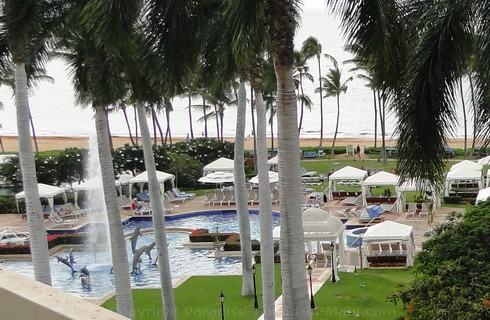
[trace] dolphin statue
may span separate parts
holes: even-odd
[[[148,247],[146,251],[146,253],[148,256],[150,260],[150,262],[152,261],[151,252],[151,251],[155,246],[156,242],[155,244],[155,241],[151,242],[147,247]]]
[[[132,267],[133,268],[131,273],[134,274],[138,273],[136,272],[139,271],[140,271],[140,266],[139,266],[142,261],[140,256],[148,250],[148,246],[144,245],[136,250],[134,253]]]
[[[64,258],[59,256],[55,256],[57,259],[59,264],[59,262],[61,262],[66,265],[71,269],[72,273],[72,274],[77,272],[73,269],[73,267],[70,263],[67,258]]]
[[[85,264],[84,267],[83,266],[80,270],[80,275],[84,275],[90,277],[90,273]]]
[[[73,266],[73,264],[76,264],[75,257],[74,258],[73,248],[71,248],[69,254],[69,258],[68,260],[71,266]]]
[[[132,252],[135,253],[137,241],[138,240],[138,236],[141,236],[141,231],[140,233],[141,226],[137,226],[133,232],[133,233],[129,239],[131,242],[131,244]]]

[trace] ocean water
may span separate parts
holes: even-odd
[[[304,40],[310,36],[316,37],[323,46],[322,52],[332,55],[339,63],[343,71],[343,80],[354,75],[354,80],[349,83],[347,92],[340,97],[340,108],[339,137],[364,137],[369,138],[374,136],[374,117],[372,93],[366,86],[365,82],[348,71],[353,67],[341,63],[353,57],[343,49],[345,43],[339,29],[339,21],[322,8],[323,0],[306,0],[306,5],[300,27],[295,38],[296,49],[299,50]],[[54,78],[54,83],[42,83],[32,91],[30,99],[31,111],[37,135],[90,136],[95,130],[92,107],[76,105],[69,73],[63,61],[55,60],[47,65],[48,74]],[[305,110],[301,133],[301,137],[308,138],[319,137],[320,124],[319,101],[319,94],[314,92],[318,84],[317,60],[314,58],[309,61],[310,73],[315,77],[315,83],[305,82],[305,93],[309,95],[313,103],[311,111]],[[11,88],[0,87],[0,101],[4,104],[0,112],[0,135],[17,135],[15,107]],[[189,132],[188,109],[188,99],[176,97],[173,101],[174,110],[171,114],[171,129],[173,136],[186,137]],[[324,113],[324,137],[333,137],[337,111],[335,97],[323,99]],[[128,136],[128,130],[122,112],[110,113],[110,126],[113,135]],[[235,131],[236,107],[230,106],[225,109],[224,134],[228,137],[234,137]],[[389,138],[393,133],[396,123],[396,116],[389,112],[387,116],[386,133]],[[203,123],[196,120],[202,116],[194,111],[194,134],[200,136],[203,132]],[[327,59],[322,57],[321,62],[322,74],[324,77],[331,64]],[[211,119],[208,123],[208,131],[211,136],[217,135],[215,121]],[[135,116],[133,110],[127,109],[133,133]],[[250,112],[247,113],[246,135],[251,132]],[[159,118],[164,131],[166,121],[163,113]],[[458,126],[456,130],[456,136],[463,136],[463,130]],[[201,104],[200,99],[195,99],[192,103]],[[378,135],[380,131],[378,122]]]

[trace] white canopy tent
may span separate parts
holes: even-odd
[[[363,203],[365,207],[367,205],[366,196],[369,196],[369,188],[376,186],[394,186],[398,186],[399,182],[399,176],[394,174],[383,171],[381,171],[366,178],[362,183]]]
[[[337,191],[337,184],[342,181],[357,182],[361,184],[364,179],[368,176],[368,172],[354,167],[346,166],[336,171],[329,176],[329,199],[332,199],[332,191]]]
[[[456,170],[462,168],[467,168],[481,171],[483,169],[483,165],[484,164],[475,162],[468,160],[464,160],[455,164],[451,167],[450,171]]]
[[[437,210],[441,205],[441,201],[440,196],[433,188],[429,188],[427,184],[421,183],[417,183],[413,178],[402,183],[396,188],[397,196],[397,211],[402,214],[405,210],[406,200],[406,192],[414,191],[418,191],[424,189],[432,193],[432,199],[434,206],[434,210]]]
[[[233,173],[234,171],[234,160],[222,157],[204,166],[203,170],[203,174],[204,176],[210,173],[215,172],[229,172]]]
[[[451,183],[457,183],[460,181],[473,181],[477,183],[479,189],[483,189],[483,174],[481,169],[479,170],[467,167],[462,167],[457,169],[449,171],[446,176],[445,195],[449,197],[449,192],[451,188]]]
[[[129,191],[131,195],[132,193],[132,186],[133,184],[137,184],[140,186],[140,190],[143,191],[143,188],[144,184],[148,183],[148,175],[147,171],[145,171],[134,177],[129,180]],[[167,181],[171,181],[172,187],[174,187],[175,176],[172,174],[167,173],[159,171],[156,171],[158,181],[160,185],[160,191],[162,195],[165,191],[164,184]]]
[[[102,177],[100,176],[96,176],[84,181],[79,184],[77,184],[73,185],[72,188],[74,192],[74,196],[75,206],[77,208],[79,208],[78,201],[78,195],[80,191],[100,191],[101,195],[103,190],[102,181]]]
[[[278,156],[276,156],[268,160],[269,168],[269,170],[278,172]]]
[[[408,225],[402,224],[388,220],[375,225],[368,228],[362,237],[362,249],[364,253],[363,260],[364,269],[368,267],[367,255],[375,254],[371,250],[371,243],[381,243],[383,242],[388,243],[405,243],[407,247],[407,253],[406,251],[407,259],[406,266],[413,266],[413,258],[415,250],[413,231],[413,227]]]
[[[486,200],[490,197],[490,187],[486,187],[488,188],[482,189],[480,190],[477,195],[476,200],[476,204],[480,204],[478,203],[483,202]]]
[[[41,198],[47,198],[52,212],[54,211],[54,196],[62,194],[64,199],[65,204],[67,202],[66,193],[65,189],[63,188],[58,187],[40,183],[38,184],[39,196]],[[21,192],[20,192],[15,195],[17,207],[17,208],[19,212],[19,200],[25,198],[25,192],[23,191]]]

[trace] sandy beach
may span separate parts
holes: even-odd
[[[81,136],[38,136],[37,139],[38,146],[40,151],[61,150],[74,147],[81,148],[88,148],[90,138]],[[361,148],[374,146],[374,142],[373,139],[354,138],[336,138],[336,146],[342,146],[351,145],[356,146],[360,144]],[[17,136],[2,136],[1,139],[4,152],[18,152],[18,140]],[[131,142],[129,137],[115,136],[113,138],[114,147],[119,147]],[[304,147],[311,146],[319,146],[319,139],[308,139],[302,138],[300,141],[300,145]],[[462,148],[464,145],[464,140],[461,138],[450,140],[449,145],[454,148]],[[253,150],[253,139],[249,137],[246,139],[245,148],[247,150]],[[323,141],[323,147],[331,146],[332,142],[332,138],[325,138]],[[396,144],[396,140],[386,140],[386,146],[392,146]],[[182,137],[176,137],[172,139],[174,143],[185,139]],[[233,142],[234,139],[226,138],[227,141]],[[378,146],[381,146],[381,140],[378,138]],[[268,144],[271,145],[270,138]],[[277,141],[275,141],[275,146],[277,146]],[[469,140],[468,145],[472,144]]]

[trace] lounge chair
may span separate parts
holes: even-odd
[[[224,197],[224,191],[222,190],[216,190],[216,194],[214,199],[211,204],[212,205],[218,205],[216,204],[222,205],[222,204]]]
[[[66,202],[62,207],[64,212],[71,214],[79,214],[83,216],[85,216],[87,215],[87,211],[84,209],[78,209],[70,202]]]
[[[258,203],[259,203],[259,198],[258,194],[257,189],[249,189],[248,192],[248,203],[251,205]]]
[[[302,167],[301,177],[313,177],[317,175],[317,172],[315,171],[306,171],[306,169]]]
[[[164,197],[169,200],[170,203],[179,202],[179,203],[183,203],[187,201],[187,199],[183,198],[181,198],[175,197],[173,193],[170,190],[165,193],[164,192]]]
[[[426,216],[424,217],[428,217],[429,211],[426,203],[424,202],[423,201],[421,211],[419,213],[419,217]]]
[[[63,208],[61,207],[56,207],[54,211],[51,214],[51,216],[61,220],[78,220],[79,218],[82,214],[80,213],[73,213],[65,212]]]
[[[205,191],[205,199],[203,200],[203,204],[206,205],[211,205],[216,198],[216,190],[208,190],[210,191]]]
[[[49,218],[54,224],[55,227],[73,227],[77,225],[78,224],[78,220],[66,219],[68,220],[61,219],[58,217],[51,215],[50,214]]]
[[[118,197],[118,203],[121,209],[122,208],[130,208],[132,207],[132,203],[131,199],[129,199],[126,195],[122,195]]]
[[[142,207],[133,211],[133,215],[152,215],[152,211],[151,207]]]
[[[272,192],[271,196],[271,200],[272,204],[278,204],[279,202],[279,190],[275,189],[273,189]]]
[[[347,218],[354,217],[360,217],[360,211],[362,210],[362,206],[359,206],[359,205],[354,208],[347,208],[343,210],[338,210],[336,211],[343,215]]]
[[[172,191],[175,195],[175,196],[179,197],[183,197],[188,199],[188,200],[192,199],[196,197],[196,194],[194,193],[188,193],[180,191],[177,187],[176,187],[172,189]]]
[[[408,206],[408,208],[405,213],[405,217],[409,216],[410,214],[413,217],[415,217],[416,209],[417,211],[416,204],[417,203],[409,203]]]
[[[225,204],[230,205],[232,200],[233,200],[234,196],[234,190],[225,190],[224,193],[223,200],[222,198],[221,204]]]

